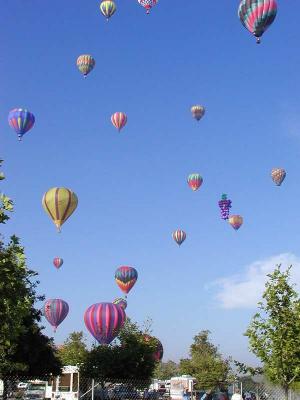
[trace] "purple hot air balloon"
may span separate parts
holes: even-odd
[[[50,299],[45,302],[44,307],[44,315],[47,320],[54,329],[54,333],[55,332],[57,328],[66,317],[67,316],[69,311],[69,307],[67,303],[63,300],[59,299]]]
[[[229,216],[229,214],[231,206],[231,200],[227,199],[227,195],[226,194],[222,194],[222,198],[221,199],[218,203],[221,211],[221,219],[226,220],[228,220]]]
[[[98,303],[89,307],[86,311],[84,315],[84,321],[86,326],[89,331],[97,341],[101,344],[106,345],[111,343],[115,338],[124,324],[126,319],[126,315],[124,309],[116,304],[110,303]]]

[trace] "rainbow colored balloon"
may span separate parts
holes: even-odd
[[[186,237],[186,233],[182,230],[177,230],[173,232],[172,236],[175,241],[179,246],[185,241]]]
[[[126,315],[124,309],[116,304],[110,303],[98,303],[89,307],[85,312],[84,317],[84,321],[87,328],[92,335],[100,344],[105,345],[110,344],[115,338],[124,324],[126,319]]]
[[[83,74],[84,78],[86,78],[89,73],[94,69],[96,63],[94,58],[90,55],[86,54],[79,56],[77,60],[77,66],[80,72]]]
[[[239,215],[232,215],[230,216],[229,217],[229,224],[236,230],[237,230],[242,226],[243,222],[243,217]]]
[[[232,203],[231,200],[227,199],[227,195],[226,194],[222,194],[222,198],[221,199],[218,203],[219,206],[221,210],[221,218],[224,220],[228,220],[231,206]]]
[[[111,121],[112,123],[119,132],[120,132],[121,129],[124,128],[127,122],[127,117],[125,113],[121,112],[115,112],[111,117]]]
[[[63,300],[59,299],[50,299],[45,302],[43,312],[44,315],[47,320],[54,329],[54,333],[56,331],[57,327],[61,324],[68,314],[69,312],[69,307],[67,303]]]
[[[127,301],[125,299],[121,298],[116,298],[113,302],[113,304],[115,304],[119,306],[125,310],[127,307]]]
[[[127,295],[132,288],[135,284],[138,278],[138,273],[136,269],[132,267],[128,266],[121,266],[116,270],[115,275],[115,280],[120,289]]]
[[[280,168],[273,168],[271,174],[272,179],[274,183],[278,186],[280,186],[284,180],[286,176],[286,171],[284,169]]]
[[[54,266],[58,269],[63,265],[63,259],[59,257],[55,257],[53,261]]]
[[[102,0],[100,4],[100,10],[104,17],[106,17],[107,21],[116,11],[116,6],[114,1],[110,0]]]
[[[30,130],[33,126],[35,122],[35,118],[33,114],[26,109],[19,108],[15,108],[9,112],[8,119],[9,124],[12,129],[17,133],[19,141],[21,141],[23,135]]]
[[[193,118],[197,120],[198,122],[204,116],[205,112],[205,108],[203,106],[199,105],[195,105],[191,107],[191,111]]]
[[[259,45],[260,41],[260,38],[273,22],[275,19],[277,12],[277,4],[276,0],[241,0],[239,7],[238,12],[239,17],[244,27],[251,33],[256,37],[256,41]]]
[[[199,189],[203,182],[203,179],[200,174],[194,173],[196,174],[191,174],[189,175],[187,180],[188,184],[193,191],[195,191]]]
[[[146,13],[148,14],[150,13],[150,9],[159,2],[157,1],[159,0],[138,0],[138,3],[146,9]]]

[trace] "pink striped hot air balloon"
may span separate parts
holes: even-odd
[[[111,343],[116,337],[123,326],[126,319],[126,315],[124,310],[121,306],[111,303],[98,303],[89,307],[85,312],[84,317],[84,321],[87,328],[92,335],[99,343],[103,345],[107,345]]]
[[[182,230],[177,229],[179,230],[174,231],[172,235],[172,236],[175,241],[179,246],[185,241],[186,237],[186,233]]]
[[[55,268],[59,269],[63,264],[63,259],[59,257],[55,257],[53,260],[53,265],[54,263]]]
[[[50,299],[45,302],[43,310],[43,313],[45,317],[50,324],[54,329],[54,333],[56,331],[57,327],[61,324],[68,314],[69,310],[69,306],[68,305],[64,300],[58,299]]]
[[[115,112],[111,117],[111,121],[112,123],[115,127],[120,132],[121,129],[126,126],[127,120],[127,115],[123,112]]]

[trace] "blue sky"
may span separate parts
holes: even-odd
[[[0,16],[0,73],[1,157],[5,159],[4,170],[7,178],[1,188],[15,200],[15,214],[2,233],[19,235],[26,248],[28,264],[40,274],[40,291],[48,298],[62,298],[70,304],[70,314],[60,327],[54,339],[60,344],[71,331],[84,330],[91,341],[83,322],[83,312],[94,302],[110,301],[121,294],[113,279],[115,270],[120,265],[134,265],[139,273],[139,281],[129,295],[128,316],[139,322],[153,317],[153,333],[162,340],[165,350],[165,359],[178,359],[186,355],[194,335],[202,329],[210,329],[214,341],[225,355],[254,363],[242,334],[255,310],[255,305],[266,272],[279,260],[286,264],[292,260],[300,269],[299,159],[300,155],[299,24],[300,4],[280,1],[277,19],[258,46],[237,18],[237,1],[197,1],[161,0],[148,17],[135,0],[117,0],[117,12],[108,23],[100,14],[98,1],[51,1],[26,0],[11,0],[3,5]],[[59,234],[41,206],[42,193],[54,186],[66,186],[75,191],[79,198],[78,208]],[[36,124],[20,144],[7,123],[8,111],[16,107],[26,107],[36,115]],[[244,226],[237,232],[220,219],[217,202],[224,191],[233,201],[233,212],[244,216]],[[94,71],[84,80],[76,68],[76,58],[83,53],[91,53],[97,61]],[[120,134],[110,124],[110,114],[122,110],[128,114],[128,124]],[[270,169],[281,165],[288,171],[283,187],[277,188],[270,179]],[[205,181],[198,192],[192,192],[186,184],[187,174],[199,171]],[[207,112],[199,124],[190,117],[190,107],[197,103],[205,105]],[[185,230],[188,238],[179,249],[170,235],[178,228]],[[51,264],[54,256],[62,256],[66,262],[58,272]]]

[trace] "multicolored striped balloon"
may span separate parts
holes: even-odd
[[[64,300],[58,299],[50,299],[45,302],[44,307],[43,313],[45,317],[50,324],[54,329],[54,333],[56,331],[57,327],[61,324],[68,314],[69,312],[69,306]]]
[[[116,11],[116,6],[114,1],[110,0],[103,0],[100,4],[100,10],[104,17],[106,17],[107,21]]]
[[[159,2],[157,1],[159,0],[138,0],[138,3],[146,9],[146,13],[148,14],[150,13],[150,9]]]
[[[125,113],[121,112],[115,112],[111,117],[111,121],[112,123],[115,127],[120,132],[121,129],[126,125],[127,121],[127,116]]]
[[[185,241],[186,237],[186,233],[182,230],[177,230],[173,232],[172,236],[175,241],[179,246]]]
[[[86,54],[78,57],[77,62],[77,66],[79,70],[84,76],[86,79],[86,77],[94,68],[96,63],[94,58],[90,55]]]
[[[112,342],[118,334],[120,330],[123,326],[127,317],[123,308],[115,304],[111,303],[98,303],[89,307],[85,312],[84,317],[84,321],[87,328],[94,338],[102,345],[106,345]]]
[[[163,348],[162,343],[156,338],[146,334],[144,337],[145,342],[150,343],[152,342],[156,349],[154,353],[153,354],[153,358],[158,362],[162,360],[164,351]]]
[[[136,269],[132,267],[128,266],[121,266],[116,270],[115,275],[115,280],[120,289],[127,295],[132,288],[135,284],[138,278],[138,273]]]
[[[239,17],[243,25],[249,32],[253,34],[256,38],[257,43],[260,43],[260,38],[263,34],[274,21],[277,13],[277,4],[276,0],[241,0],[239,7],[238,12]]]
[[[58,269],[63,265],[63,259],[59,257],[55,257],[53,261],[54,266]]]
[[[191,111],[193,118],[194,118],[198,121],[204,116],[205,112],[205,108],[203,106],[199,105],[195,105],[191,107]]]
[[[35,118],[33,114],[26,109],[19,108],[15,108],[9,112],[8,119],[9,124],[12,129],[17,133],[19,141],[21,141],[23,135],[30,130],[33,126],[35,122]]]
[[[229,218],[229,224],[236,230],[237,230],[242,226],[243,222],[243,217],[239,215],[230,215]]]
[[[228,220],[229,216],[229,214],[232,202],[231,200],[227,199],[227,195],[226,194],[222,194],[221,200],[218,203],[219,206],[221,211],[221,219],[226,220]]]
[[[119,306],[125,310],[127,307],[127,301],[125,299],[121,298],[116,298],[113,302],[113,304],[115,304]]]
[[[284,180],[286,176],[286,171],[284,169],[280,168],[273,168],[271,174],[272,179],[274,183],[278,186],[280,186]]]
[[[44,194],[42,201],[43,208],[53,221],[57,228],[60,233],[61,227],[62,226],[69,217],[70,217],[77,207],[78,203],[78,199],[75,193],[69,189],[63,187],[59,188],[56,187],[49,190]]]
[[[193,191],[195,191],[199,189],[203,182],[203,179],[200,174],[194,173],[189,175],[187,180],[188,184]]]

